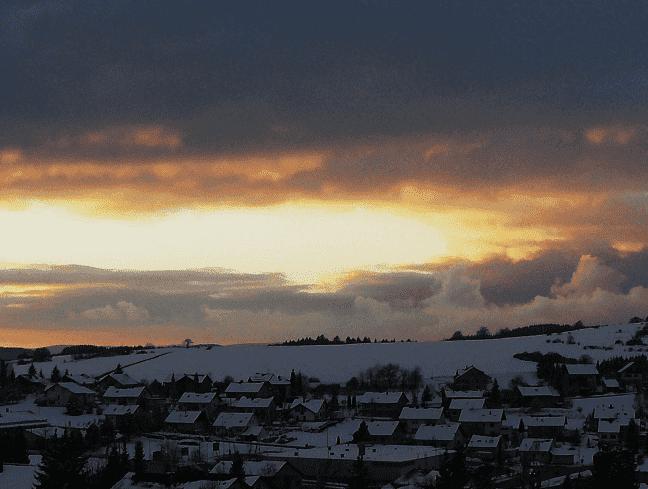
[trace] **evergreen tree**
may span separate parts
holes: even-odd
[[[353,443],[365,442],[370,439],[370,433],[367,425],[364,419],[360,424],[358,429],[353,434]]]
[[[238,479],[242,479],[245,477],[244,462],[242,457],[240,453],[236,450],[230,471],[230,475]]]
[[[638,489],[639,485],[636,468],[637,466],[634,456],[630,451],[617,449],[611,450],[605,449],[594,454],[593,461],[594,465],[593,470],[594,489],[600,489],[613,487],[616,489]]]
[[[352,398],[352,409],[356,409],[357,407],[357,399],[355,395]]]
[[[565,478],[561,487],[563,489],[573,489],[573,484],[569,475],[569,474],[565,476]]]
[[[625,448],[629,451],[634,455],[638,454],[639,448],[639,429],[634,419],[631,419],[628,426],[624,443]]]
[[[36,377],[37,375],[37,371],[33,363],[31,363],[29,368],[28,371],[28,375],[30,379]]]
[[[116,369],[114,371],[115,374],[123,374],[123,369],[120,363],[118,363]]]
[[[53,384],[60,382],[62,377],[60,371],[56,365],[54,365],[54,366],[51,373],[50,380]]]
[[[0,388],[4,389],[5,388],[7,383],[8,369],[6,362],[4,360],[0,360]]]
[[[353,464],[352,471],[352,476],[349,482],[348,487],[350,489],[365,489],[368,487],[368,483],[367,479],[368,475],[368,471],[363,460],[363,456],[358,456],[356,460]]]
[[[36,482],[34,486],[35,489],[60,489],[64,488],[73,489],[81,489],[86,487],[86,470],[85,468],[87,457],[83,456],[83,447],[78,442],[71,438],[67,430],[61,439],[55,438],[51,440],[42,456],[41,462],[38,470],[35,475]]]
[[[463,488],[466,484],[468,480],[466,473],[465,456],[462,452],[457,452],[454,454],[448,454],[443,462],[439,471],[439,475],[437,479],[436,489],[452,489]]]
[[[499,386],[497,379],[495,379],[491,388],[489,401],[493,408],[501,408],[502,404],[501,392]]]
[[[423,407],[425,408],[427,404],[431,401],[431,391],[429,385],[426,385],[421,397],[421,402]]]
[[[348,394],[347,397],[347,408],[350,409],[352,408],[352,398],[350,394]]]

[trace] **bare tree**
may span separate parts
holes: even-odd
[[[189,346],[194,342],[190,339],[188,338],[184,340],[184,344],[185,343],[187,348],[191,347]]]

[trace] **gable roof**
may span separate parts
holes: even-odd
[[[95,392],[87,388],[77,384],[73,382],[59,382],[61,383],[54,384],[48,387],[45,391],[48,391],[58,385],[60,387],[72,393],[77,394],[96,394]]]
[[[109,405],[103,412],[104,415],[109,415],[120,416],[130,414],[134,414],[138,409],[140,405],[131,405],[127,406],[119,405]]]
[[[466,410],[462,410],[459,418],[459,422],[501,422],[504,416],[503,409],[494,409]]]
[[[559,397],[559,393],[550,387],[551,386],[519,386],[517,387],[521,395],[524,397],[549,396],[552,397]]]
[[[472,436],[468,444],[468,448],[493,448],[499,445],[501,440],[501,436],[491,437],[490,436],[472,435]]]
[[[138,398],[145,392],[145,387],[140,387],[119,389],[111,385],[106,391],[103,396],[105,398]]]
[[[445,389],[444,387],[443,392],[446,398],[455,399],[482,398],[484,395],[484,391],[453,391],[450,389]]]
[[[231,382],[224,392],[229,393],[258,393],[262,388],[266,384],[263,382]]]
[[[452,400],[449,406],[449,410],[462,410],[466,409],[471,410],[483,409],[485,398],[476,398],[474,399],[452,399]]]
[[[377,404],[395,404],[399,402],[404,395],[403,392],[390,392],[382,393],[372,392],[368,392],[362,395],[356,397],[357,402],[361,404],[368,404],[372,403]]]
[[[451,423],[442,425],[430,426],[423,425],[419,427],[414,437],[415,440],[428,441],[452,441],[456,435],[460,425],[457,423]]]
[[[523,416],[523,422],[526,427],[538,427],[542,426],[553,427],[564,427],[566,423],[566,418],[563,416]]]
[[[596,367],[596,365],[592,364],[566,364],[566,368],[569,375],[598,375],[599,373]]]
[[[94,383],[93,379],[83,374],[75,374],[67,373],[62,376],[63,379],[67,379],[80,385],[86,385]]]
[[[214,427],[221,427],[227,429],[238,427],[247,427],[253,419],[254,415],[253,413],[238,413],[224,412],[219,414],[218,418],[216,420],[213,424]]]
[[[553,440],[549,439],[525,438],[518,449],[521,452],[549,452],[552,448]]]
[[[200,393],[184,392],[178,402],[181,403],[209,403],[216,399],[216,393]]]
[[[399,425],[399,421],[369,421],[371,422],[366,422],[370,435],[375,436],[388,436],[393,435]]]
[[[199,417],[205,417],[205,414],[201,411],[172,411],[165,420],[166,423],[183,424],[192,424],[198,421]]]
[[[455,381],[465,375],[470,373],[471,374],[478,374],[482,375],[487,376],[484,372],[471,365],[467,366],[462,369],[458,369],[455,373]]]
[[[606,388],[610,389],[613,388],[619,388],[620,386],[617,380],[615,379],[603,379],[603,382]]]
[[[399,417],[400,420],[439,420],[443,413],[443,408],[417,408],[403,407],[403,408]]]
[[[232,403],[231,406],[235,408],[269,408],[274,400],[274,397],[266,398],[254,398],[252,399],[244,396]]]
[[[322,399],[316,399],[304,402],[303,400],[297,399],[291,404],[290,410],[293,409],[300,405],[304,406],[307,409],[315,414],[317,414],[323,409],[325,405],[325,401]]]
[[[98,382],[101,382],[110,377],[111,378],[116,381],[123,386],[137,386],[139,383],[127,374],[125,373],[118,374],[114,373],[110,373],[98,379]]]
[[[619,406],[600,406],[595,408],[593,415],[595,419],[627,419],[635,417],[635,409],[621,405]]]

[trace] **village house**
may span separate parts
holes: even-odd
[[[216,417],[219,405],[219,399],[216,393],[203,393],[185,392],[180,398],[178,402],[178,410],[183,411],[200,411],[204,412],[210,421]]]
[[[183,433],[204,433],[207,431],[209,424],[206,414],[201,411],[171,411],[164,422],[165,428],[168,431],[173,431]]]
[[[565,434],[566,418],[563,416],[524,416],[522,419],[527,431],[527,438],[546,439],[551,439],[556,440],[562,438]]]
[[[604,388],[604,392],[607,393],[617,393],[621,392],[620,384],[619,383],[617,379],[602,379],[602,381]]]
[[[442,408],[443,406],[446,410],[454,399],[477,399],[484,398],[484,390],[468,391],[454,391],[450,389],[443,387],[441,390]]]
[[[626,385],[638,385],[643,383],[645,377],[645,373],[639,364],[635,362],[628,362],[625,366],[618,370],[618,375],[621,381]]]
[[[630,420],[629,418],[624,418],[622,419],[615,419],[611,421],[601,420],[598,423],[597,433],[599,438],[599,445],[615,445],[620,443],[625,440],[627,433]]]
[[[76,405],[83,410],[90,409],[94,406],[96,392],[72,382],[64,382],[51,385],[45,390],[45,398],[48,405],[57,406],[66,406],[72,403]]]
[[[399,421],[371,421],[366,422],[369,432],[370,437],[368,443],[372,444],[389,445],[396,445],[403,442],[406,434]]]
[[[223,437],[233,438],[241,435],[251,427],[260,425],[255,415],[251,413],[242,413],[222,412],[218,417],[211,427],[215,435]]]
[[[289,463],[285,461],[267,460],[262,461],[245,461],[243,465],[243,470],[246,476],[246,484],[255,483],[252,479],[248,480],[248,477],[265,477],[270,483],[272,488],[283,489],[300,489],[303,475]],[[209,474],[230,474],[232,466],[232,461],[221,461],[212,468]]]
[[[176,378],[176,391],[178,395],[188,392],[195,393],[209,393],[212,391],[213,381],[209,375],[194,373],[193,374],[185,373]],[[172,379],[168,377],[166,378],[164,383],[170,383]]]
[[[228,409],[233,412],[253,413],[258,420],[262,423],[270,423],[274,421],[276,417],[276,405],[273,398],[252,398],[242,397],[233,401]]]
[[[554,439],[527,438],[523,440],[518,449],[520,456],[522,465],[527,466],[535,464],[547,464],[551,463],[552,455],[552,451],[555,447],[555,443]]]
[[[442,408],[418,408],[404,407],[400,413],[399,420],[407,433],[415,433],[421,425],[426,425],[433,426],[437,424],[443,424],[445,421]]]
[[[617,405],[612,404],[605,406],[599,406],[594,409],[593,414],[594,424],[593,428],[596,432],[599,428],[599,423],[602,421],[606,421],[611,422],[615,420],[627,420],[627,422],[635,417],[635,411],[633,408],[622,405]]]
[[[506,418],[502,409],[482,409],[480,410],[463,410],[459,418],[459,422],[465,432],[469,436],[475,434],[483,436],[501,436],[502,421]]]
[[[111,373],[99,378],[96,383],[96,389],[101,396],[111,387],[122,389],[132,388],[141,386],[141,384],[127,374],[123,373]]]
[[[599,380],[600,376],[595,364],[564,364],[561,369],[562,385],[564,396],[587,396],[602,391],[603,387],[599,385]]]
[[[518,386],[515,392],[517,393],[519,404],[524,407],[530,407],[539,409],[544,408],[550,408],[557,407],[560,400],[560,394],[550,387],[551,386]]]
[[[524,436],[524,425],[521,416],[508,414],[502,422],[501,436],[506,446],[519,446]]]
[[[145,415],[143,410],[137,405],[109,405],[103,412],[103,414],[108,421],[110,421],[114,428],[120,430],[135,425],[139,425]]]
[[[62,378],[60,382],[72,382],[82,386],[90,388],[94,385],[95,381],[94,379],[84,374],[75,374],[65,373]]]
[[[110,386],[104,393],[102,397],[104,403],[116,405],[140,405],[146,410],[148,406],[148,402],[151,398],[151,395],[145,387],[124,388],[123,389]]]
[[[322,421],[326,418],[327,405],[323,399],[306,401],[301,398],[294,400],[290,407],[289,416],[296,421],[305,421],[307,422]]]
[[[479,410],[484,409],[485,402],[485,398],[474,398],[466,399],[460,398],[462,399],[452,399],[446,411],[448,419],[453,422],[458,422],[460,415],[463,410]]]
[[[415,444],[455,450],[465,445],[466,439],[462,427],[457,423],[450,423],[448,424],[441,424],[433,426],[428,426],[424,425],[419,427],[414,437]]]
[[[482,390],[486,390],[488,385],[491,381],[491,378],[482,371],[471,365],[456,371],[453,380],[453,389],[461,391]]]
[[[357,405],[363,415],[370,417],[398,418],[403,408],[408,405],[408,400],[403,392],[388,392],[384,393],[368,392],[363,395],[357,396]]]
[[[269,382],[244,382],[233,382],[225,389],[225,397],[237,399],[242,397],[255,398],[270,398],[272,395],[272,391]]]
[[[45,391],[47,386],[45,380],[37,376],[31,377],[26,374],[20,374],[15,377],[14,384],[15,389],[22,395],[37,394],[41,394]]]
[[[467,456],[474,458],[478,458],[484,460],[493,460],[497,458],[501,458],[503,448],[501,436],[490,437],[490,436],[472,435],[467,446]]]

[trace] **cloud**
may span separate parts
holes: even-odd
[[[110,304],[103,307],[88,310],[81,313],[81,316],[94,321],[110,320],[111,321],[121,321],[126,320],[132,322],[140,321],[141,322],[148,320],[149,315],[146,309],[137,307],[130,302],[122,301],[117,302],[114,308]]]

